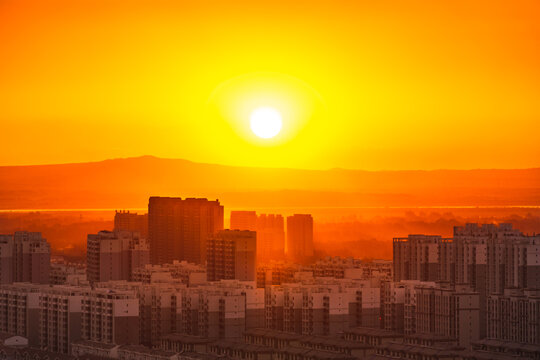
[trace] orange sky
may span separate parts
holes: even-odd
[[[54,1],[1,0],[0,5],[0,165],[76,162],[147,154],[204,162],[257,166],[312,168],[411,169],[457,168],[516,168],[540,166],[540,3],[536,1],[264,1]],[[273,105],[285,114],[284,132],[274,139],[264,141],[251,135],[246,114],[258,105]]]

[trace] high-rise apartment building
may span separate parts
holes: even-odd
[[[262,214],[258,216],[255,211],[231,211],[230,224],[230,229],[237,230],[249,230],[257,232],[257,255],[260,262],[283,259],[285,244],[285,233],[283,216],[276,214]]]
[[[91,282],[101,282],[113,280],[130,280],[132,272],[136,269],[149,263],[149,259],[150,255],[148,243],[136,232],[124,231],[101,231],[97,234],[89,234],[87,238],[87,279]]]
[[[452,239],[445,239],[440,236],[428,235],[410,235],[405,238],[393,238],[393,245],[394,281],[407,280],[433,281],[440,280],[441,274],[440,248],[442,243],[447,243]]]
[[[437,286],[430,286],[420,285],[415,287],[416,305],[416,334],[429,336],[434,335],[456,340],[459,345],[466,346],[480,338],[480,299],[479,294],[466,285],[448,286],[439,285]]]
[[[208,240],[207,257],[207,275],[209,281],[215,281],[225,279],[234,279],[248,281],[256,281],[256,263],[257,235],[255,231],[241,230],[222,230]]]
[[[313,235],[313,217],[309,214],[295,214],[292,216],[287,217],[287,253],[290,258],[297,261],[303,261],[314,256]]]
[[[300,283],[291,283],[278,286],[270,286],[265,289],[265,321],[266,327],[275,330],[307,335],[336,335],[352,327],[363,326],[375,328],[380,328],[380,288],[372,287],[365,281],[342,279],[314,279]]]
[[[82,339],[108,344],[139,343],[139,314],[138,299],[133,292],[108,289],[94,289],[87,287],[36,285],[21,283],[10,285],[1,285],[0,290],[0,314],[8,314],[0,317],[0,331],[24,336],[28,338],[30,346],[37,347],[52,352],[70,354],[70,344],[74,341]]]
[[[141,214],[133,213],[129,211],[116,211],[114,219],[114,230],[117,231],[123,230],[125,231],[138,232],[143,238],[148,239],[148,214]]]
[[[257,233],[257,250],[258,256],[262,261],[283,259],[285,247],[285,232],[283,216],[278,214],[260,214],[257,219],[257,225],[256,229]]]
[[[171,263],[175,260],[184,260],[200,264],[206,262],[206,243],[209,237],[223,229],[223,207],[218,200],[212,201],[202,198],[189,198],[185,199],[168,197],[150,197],[148,209],[149,236],[151,263],[156,264]]]
[[[454,237],[456,282],[469,284],[478,291],[483,294],[503,293],[505,288],[540,288],[540,235],[530,236],[522,234],[519,230],[513,229],[511,224],[484,224],[480,226],[476,224],[467,224],[463,227],[454,227]]]
[[[49,282],[50,262],[50,246],[46,239],[45,240],[39,232],[32,232],[20,231],[13,234],[5,235],[0,235],[0,284],[7,284],[15,282],[22,282],[39,283],[44,284]]]
[[[184,284],[164,283],[143,284],[132,282],[121,282],[99,283],[104,289],[112,289],[124,291],[134,291],[139,295],[140,313],[139,319],[141,332],[141,342],[147,345],[155,344],[166,335],[173,333],[179,333],[213,339],[232,338],[240,338],[247,329],[251,329],[264,327],[264,289],[259,289],[255,287],[253,282],[245,282],[234,280],[224,280],[186,288]]]
[[[504,223],[498,225],[492,224],[455,226],[453,239],[444,239],[439,236],[411,235],[407,238],[394,238],[394,281],[406,279],[428,281],[446,281],[456,285],[466,285],[479,296],[479,308],[480,338],[486,337],[487,319],[487,300],[490,295],[502,294],[508,288],[524,289],[528,288],[535,289],[540,288],[540,235],[526,235]]]
[[[394,280],[448,281],[452,283],[469,285],[483,297],[490,294],[503,292],[505,288],[513,287],[520,288],[540,288],[540,235],[528,236],[513,228],[511,224],[484,224],[480,226],[475,224],[454,227],[454,235],[452,239],[444,239],[439,236],[417,235],[410,235],[406,238],[395,238],[393,243],[394,251]]]
[[[230,229],[235,230],[244,230],[257,231],[257,215],[255,211],[231,211],[230,216]]]
[[[489,296],[487,308],[487,337],[491,339],[518,344],[540,345],[540,289],[517,289],[505,289],[504,293]]]

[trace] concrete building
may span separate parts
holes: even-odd
[[[285,232],[283,216],[278,214],[260,214],[257,219],[257,249],[258,257],[261,261],[266,262],[273,260],[282,260],[284,256],[285,244]]]
[[[172,351],[178,353],[196,353],[203,354],[207,352],[207,345],[214,340],[202,337],[176,333],[162,337],[160,345],[160,348],[168,351]]]
[[[423,285],[415,287],[416,295],[416,334],[421,335],[434,335],[450,339],[455,339],[458,345],[466,347],[470,345],[471,342],[476,341],[480,338],[480,299],[479,294],[467,286],[445,286],[437,285],[436,287]]]
[[[490,339],[513,342],[523,344],[540,345],[540,289],[505,289],[504,293],[491,295],[488,297],[487,314],[487,337]]]
[[[294,282],[295,274],[301,270],[300,266],[296,264],[285,262],[273,262],[273,263],[257,266],[257,287],[264,288],[269,285],[280,285],[285,283]]]
[[[255,211],[231,211],[230,216],[230,230],[242,230],[257,231],[257,215]]]
[[[39,327],[35,325],[40,323],[40,314],[39,299],[41,286],[24,283],[18,283],[11,285],[0,285],[0,332],[8,333],[26,337],[29,341],[30,345],[39,346]]]
[[[83,286],[88,285],[87,274],[86,267],[82,264],[52,264],[50,271],[50,284],[55,285],[72,285],[76,286],[80,285]]]
[[[207,245],[207,271],[208,281],[213,281],[229,279],[234,279],[246,281],[256,281],[256,253],[257,235],[255,231],[241,230],[222,230],[208,240]]]
[[[355,327],[344,331],[343,337],[347,340],[361,343],[369,345],[375,347],[391,343],[392,342],[399,341],[403,339],[403,335],[402,334],[387,330],[370,328],[368,327]]]
[[[170,283],[179,282],[188,286],[192,286],[205,283],[207,280],[207,274],[206,267],[199,264],[189,263],[186,261],[175,261],[171,264],[156,265],[148,264],[133,270],[131,280],[136,282],[149,283]]]
[[[393,245],[394,281],[407,280],[434,281],[440,280],[440,269],[441,263],[439,253],[441,243],[451,241],[448,239],[444,239],[440,236],[424,235],[410,235],[406,238],[393,238]]]
[[[254,282],[245,282],[233,280],[225,280],[217,282],[212,282],[191,287],[178,283],[156,283],[148,284],[120,281],[97,284],[104,289],[114,289],[120,291],[128,291],[136,293],[139,300],[139,314],[140,342],[148,346],[156,346],[164,336],[176,333],[215,339],[226,338],[239,338],[245,330],[264,326],[264,290],[256,288]]]
[[[93,356],[93,358],[127,360],[180,360],[178,353],[166,351],[159,349],[155,349],[139,345],[134,345],[130,344],[126,345],[122,345],[108,344],[91,341],[78,341],[72,344],[72,350],[71,354],[78,357],[85,356]]]
[[[0,287],[0,314],[7,314],[0,317],[0,330],[27,337],[31,346],[54,352],[69,354],[71,342],[81,339],[91,340],[109,344],[138,343],[139,338],[138,315],[138,300],[133,292],[122,292],[109,289],[93,289],[86,287],[34,285],[25,282],[12,285],[4,285]]]
[[[369,282],[353,280],[321,279],[314,278],[310,281],[286,284],[279,286],[267,286],[265,290],[265,304],[266,328],[293,333],[308,335],[334,335],[356,326],[380,327],[380,290],[370,286]]]
[[[407,336],[401,341],[392,341],[376,346],[375,354],[367,358],[370,360],[397,359],[428,360],[463,360],[467,358],[463,356],[471,353],[465,352],[463,347],[457,345],[454,340],[433,336]],[[486,359],[502,360],[501,358],[489,356],[489,353],[487,357],[473,358],[475,360]]]
[[[388,281],[381,283],[381,312],[382,328],[386,330],[402,334],[411,335],[416,333],[416,308],[417,304],[416,287],[420,286],[433,287],[437,286],[435,282],[424,282],[417,280],[404,280],[399,282],[394,282]]]
[[[411,235],[407,238],[394,238],[394,281],[406,279],[428,281],[447,281],[453,284],[465,284],[480,295],[480,338],[485,338],[487,322],[486,316],[487,297],[493,294],[502,294],[506,288],[540,288],[540,235],[528,236],[513,228],[511,224],[484,224],[480,226],[476,224],[467,224],[463,226],[455,226],[453,239],[444,239],[439,236]]]
[[[131,275],[134,270],[149,263],[149,246],[145,239],[141,238],[138,233],[127,231],[101,231],[97,234],[89,234],[87,238],[87,277],[90,282],[104,282],[112,280],[127,280],[131,279]]]
[[[204,264],[206,260],[206,251],[208,238],[223,229],[223,209],[218,200],[212,201],[205,199],[188,198],[186,199],[166,197],[150,197],[148,211],[150,254],[152,264],[171,263],[175,260],[184,260],[195,263]]]
[[[519,230],[513,229],[511,224],[484,224],[480,226],[476,224],[467,224],[463,227],[454,227],[454,235],[456,282],[469,284],[477,291],[484,295],[503,293],[505,288],[540,288],[540,235],[530,236],[522,234]]]
[[[470,342],[478,340],[480,336],[480,295],[472,290],[468,285],[452,285],[448,283],[424,282],[417,280],[405,280],[400,282],[384,282],[381,288],[383,328],[388,331],[392,331],[410,336],[417,335],[433,335],[448,339],[452,339],[461,346],[469,346]]]
[[[182,324],[182,299],[186,286],[180,282],[164,282],[148,283],[117,281],[97,284],[102,290],[111,289],[127,292],[133,292],[138,299],[139,327],[138,341],[143,344],[151,347],[157,345],[162,337],[169,334],[177,332],[181,332]]]
[[[314,254],[313,239],[313,219],[311,215],[307,214],[295,214],[292,216],[287,217],[287,255],[292,259],[296,261],[302,262],[312,258]]]
[[[45,284],[49,282],[50,260],[50,246],[46,239],[45,240],[39,232],[30,232],[20,231],[13,234],[5,235],[0,235],[0,284],[9,284],[15,282],[27,282]]]
[[[469,285],[472,289],[480,294],[481,304],[481,339],[487,335],[487,297],[492,294],[502,294],[506,288],[540,288],[540,235],[532,236],[523,235],[518,229],[513,229],[511,224],[484,224],[480,226],[476,224],[466,224],[464,227],[454,227],[454,242],[455,282]]]
[[[114,231],[122,231],[138,232],[143,238],[148,239],[148,214],[139,214],[123,210],[125,211],[116,211],[114,219]]]
[[[314,277],[321,277],[344,278],[347,270],[361,269],[362,261],[355,259],[351,257],[343,258],[338,256],[334,257],[327,257],[323,259],[319,260],[308,266],[306,270],[311,270]],[[363,277],[363,271],[359,271],[359,278]],[[348,274],[351,274],[350,270]]]

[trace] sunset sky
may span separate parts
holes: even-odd
[[[0,0],[0,165],[16,165],[96,161],[110,158],[149,155],[220,164],[323,169],[337,167],[363,169],[517,168],[540,167],[540,2],[536,1],[219,1],[146,1],[92,0],[40,1]],[[283,131],[273,139],[259,139],[249,129],[249,112],[260,106],[273,106],[283,114]]]

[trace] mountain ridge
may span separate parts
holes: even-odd
[[[217,197],[234,206],[358,206],[446,206],[535,205],[540,204],[540,168],[519,169],[423,170],[390,170],[376,171],[345,169],[316,170],[304,169],[249,167],[199,163],[183,159],[167,159],[150,156],[142,156],[81,163],[38,165],[0,166],[0,209],[57,208],[127,208],[144,207],[151,195]]]

